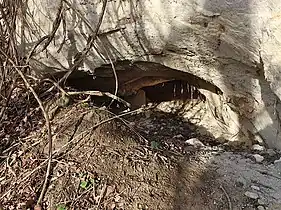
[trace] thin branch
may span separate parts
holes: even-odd
[[[229,210],[232,210],[232,204],[229,196],[226,191],[222,185],[220,185],[220,189],[222,190],[226,197],[228,202],[228,206]]]
[[[146,109],[143,108],[139,108],[139,109],[128,112],[122,114],[116,115],[107,119],[101,121],[91,127],[91,128],[84,131],[79,134],[73,138],[65,144],[56,150],[52,153],[52,158],[56,158],[60,157],[61,154],[62,156],[62,151],[80,137],[81,137],[76,143],[83,139],[83,135],[88,132],[90,132],[103,124],[107,123],[115,119],[122,119],[121,117],[128,115],[132,115],[137,114],[142,111]],[[44,167],[44,166],[48,161],[48,159],[47,159],[42,162],[41,162],[39,166],[38,166],[21,179],[16,181],[13,186],[2,195],[1,194],[0,200],[2,199],[14,189],[12,188],[16,185],[19,185],[23,183],[26,180],[34,173],[40,169]],[[81,115],[85,114],[86,113],[81,113]]]
[[[66,34],[67,30],[66,21],[64,16],[62,12],[62,19],[63,33],[63,39],[58,50],[57,49],[57,53],[60,53],[61,49],[62,51],[63,45],[64,45],[66,41],[66,37],[67,35]]]
[[[114,65],[107,50],[104,46],[102,42],[99,38],[98,36],[97,38],[101,43],[102,46],[107,55],[107,56],[109,59],[113,72],[113,73],[115,80],[115,89],[114,94],[116,97],[118,90],[118,78],[116,70]],[[109,105],[109,106],[113,103],[114,99],[113,99]]]
[[[81,54],[77,53],[75,56],[77,57],[73,65],[67,73],[58,81],[58,85],[62,82],[66,80],[73,71],[77,69],[77,68],[94,45],[94,41],[98,38],[98,34],[100,26],[101,26],[107,3],[107,0],[104,0],[102,10],[102,12],[99,18],[99,20],[95,30],[92,28],[90,24],[79,11],[70,4],[67,0],[63,0],[75,13],[79,15],[79,16],[84,22],[88,27],[92,33],[92,35],[88,38],[88,42],[86,47],[84,49]],[[108,93],[104,94],[112,98],[112,100],[109,105],[110,106],[114,100],[116,100],[123,103],[126,101],[118,100],[117,100],[118,84],[118,78],[115,67],[112,60],[111,59],[108,52],[105,48],[103,44],[102,45],[110,61],[112,68],[115,80],[115,84],[114,97],[112,94]],[[125,105],[129,107],[131,106],[126,102]]]
[[[82,94],[96,96],[106,96],[110,98],[112,98],[112,100],[115,100],[121,103],[130,108],[131,106],[131,104],[121,98],[116,95],[113,94],[109,92],[94,91],[76,91],[68,92],[63,89],[59,84],[54,81],[50,79],[47,78],[42,81],[46,81],[50,82],[60,90],[64,95],[69,96],[74,95],[78,95]]]
[[[40,39],[35,45],[30,52],[27,58],[26,64],[27,63],[28,63],[31,57],[35,54],[36,50],[37,47],[46,40],[46,41],[42,49],[37,53],[39,53],[45,50],[49,45],[53,39],[60,25],[62,18],[63,8],[63,4],[61,0],[60,4],[56,17],[55,21],[53,23],[53,27],[52,32],[48,35],[45,36],[41,38]]]
[[[43,81],[47,81],[50,82],[56,87],[64,94],[67,96],[69,96],[69,95],[59,84],[52,80],[48,78],[44,79],[43,80]]]
[[[31,91],[35,98],[38,103],[41,110],[45,119],[48,132],[48,139],[49,143],[48,154],[48,162],[47,169],[43,186],[37,203],[40,204],[41,204],[42,200],[47,188],[48,178],[50,174],[51,169],[52,155],[52,136],[51,125],[48,114],[47,113],[44,107],[42,102],[37,94],[30,84],[27,80],[25,76],[22,72],[18,67],[15,67],[15,69],[20,76],[24,82],[27,88]],[[12,65],[16,65],[12,59],[0,48],[0,50],[6,57]]]
[[[48,39],[49,36],[47,35],[42,37],[41,37],[33,47],[28,56],[27,55],[26,63],[28,63],[30,59],[35,53],[36,49],[41,43],[47,39]]]
[[[131,107],[131,104],[127,102],[121,98],[115,95],[108,92],[92,91],[82,91],[78,92],[65,92],[69,95],[76,95],[83,94],[97,96],[106,96],[112,98],[112,99],[122,103],[128,107]]]
[[[101,202],[103,199],[105,195],[107,187],[107,179],[101,191],[98,202],[97,208],[99,209]]]
[[[144,142],[148,143],[148,140],[137,131],[131,126],[129,121],[125,119],[124,119],[112,112],[108,110],[104,110],[114,116],[118,117],[116,118],[123,122],[125,126],[126,126],[141,139],[145,141]],[[140,112],[144,110],[142,109],[140,110],[138,111]]]
[[[55,21],[53,23],[53,28],[51,33],[48,38],[48,39],[45,44],[42,50],[40,51],[44,51],[48,46],[53,39],[60,25],[62,19],[63,11],[63,1],[61,0],[60,3],[56,17]]]
[[[96,35],[96,39],[98,39],[100,41],[104,51],[105,51],[112,67],[113,72],[115,80],[115,89],[114,94],[116,97],[118,90],[118,78],[115,67],[111,58],[107,50],[104,46],[101,40],[99,39],[98,34],[100,26],[102,22],[102,19],[100,19],[99,24],[97,26],[96,31],[94,31],[87,19],[75,8],[72,7],[70,3],[65,0],[64,1],[68,6],[72,8],[75,13],[79,15],[80,19],[81,18],[91,31],[92,33]],[[103,6],[102,11],[102,15],[105,11],[107,0],[105,0]],[[92,47],[94,47],[96,49],[93,44],[95,43],[93,41],[92,43]],[[110,106],[114,100],[114,98],[109,105]],[[102,18],[103,16],[104,15],[100,16]],[[97,49],[96,51],[98,51]]]
[[[61,82],[66,80],[73,71],[77,69],[77,68],[81,63],[84,59],[91,49],[96,39],[104,16],[107,3],[107,0],[104,0],[101,14],[98,21],[96,28],[94,32],[91,36],[89,36],[86,47],[83,50],[79,56],[79,53],[76,54],[77,58],[74,64],[64,76],[60,79],[58,83],[60,84]],[[66,0],[62,0],[65,2],[69,4]]]

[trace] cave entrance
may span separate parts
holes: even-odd
[[[205,101],[206,97],[195,87],[191,85],[186,81],[178,80],[173,80],[166,82],[162,83],[152,86],[143,87],[142,90],[145,91],[147,100],[149,102],[153,102],[158,103],[167,101],[178,100],[201,100]]]
[[[118,82],[117,96],[122,99],[129,102],[133,109],[137,108],[150,102],[153,103],[159,103],[164,101],[181,100],[207,100],[203,90],[216,94],[221,94],[220,89],[214,85],[192,74],[167,67],[163,65],[151,62],[141,62],[120,61],[115,63],[114,68],[110,65],[104,65],[96,69],[91,73],[80,71],[73,72],[67,79],[65,84],[70,87],[82,91],[94,90],[115,95],[116,85]],[[112,98],[107,96],[105,97],[92,97],[93,101],[97,105],[103,105],[107,106],[109,104],[115,108],[120,106],[120,101],[116,100],[112,104]],[[58,79],[62,77],[66,72],[59,72],[54,76]]]
[[[131,109],[136,109],[148,104],[152,105],[156,105],[164,102],[179,101],[183,103],[196,102],[200,102],[200,101],[204,102],[207,98],[194,86],[190,85],[187,81],[181,80],[172,80],[160,83],[155,85],[149,86],[145,86],[140,89],[134,94],[128,96],[123,99],[127,100],[131,105]]]
[[[168,114],[166,119],[170,118],[169,114],[176,114],[180,122],[187,121],[199,128],[203,136],[206,133],[211,134],[216,138],[226,139],[231,137],[236,130],[229,132],[222,130],[222,126],[217,121],[218,118],[222,123],[225,113],[221,98],[222,94],[221,90],[211,83],[190,73],[169,68],[163,65],[151,62],[138,62],[122,61],[114,64],[114,69],[109,65],[103,65],[95,69],[90,73],[82,71],[74,71],[67,79],[64,84],[71,90],[88,91],[99,91],[102,93],[110,93],[110,95],[102,94],[102,96],[91,96],[91,103],[96,107],[106,106],[114,113],[119,113],[130,110],[134,110],[146,105],[148,112],[158,112]],[[52,76],[58,80],[67,72],[59,72]],[[114,96],[116,89],[116,82],[118,83],[117,99],[109,96]],[[128,104],[132,107],[127,106]]]

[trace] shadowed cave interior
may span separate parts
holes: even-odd
[[[150,103],[158,103],[167,101],[180,100],[184,101],[195,100],[205,101],[206,97],[201,93],[199,89],[204,89],[219,94],[223,93],[216,86],[200,78],[188,73],[176,70],[165,67],[165,71],[161,72],[155,70],[150,72],[131,69],[121,70],[116,71],[118,79],[118,89],[117,96],[130,103],[132,109],[140,108],[143,105]],[[95,91],[108,92],[114,95],[115,89],[116,81],[111,71],[107,72],[108,68],[100,68],[93,74],[82,71],[74,71],[63,84],[72,90],[85,91]],[[95,106],[111,106],[108,108],[117,109],[123,109],[129,107],[124,107],[125,105],[115,100],[112,102],[112,98],[105,96],[91,96],[91,100]],[[57,81],[62,78],[65,72],[58,72],[47,77]]]

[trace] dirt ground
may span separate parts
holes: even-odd
[[[92,107],[87,103],[81,103],[58,109],[52,121],[53,137],[53,156],[52,172],[44,202],[44,208],[60,210],[69,209],[168,209],[174,210],[181,209],[198,210],[203,209],[217,210],[232,209],[281,209],[281,166],[280,155],[277,151],[261,148],[254,150],[250,148],[242,150],[233,149],[217,139],[206,129],[183,115],[183,107],[179,109],[152,107],[143,108],[135,111],[124,113],[120,117],[104,109]],[[13,144],[2,144],[0,168],[0,209],[33,209],[43,184],[46,172],[48,143],[43,119],[39,119],[36,125],[25,118],[24,124],[31,123],[33,130],[28,136],[22,137]],[[198,111],[196,117],[203,115]]]

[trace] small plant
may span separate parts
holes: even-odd
[[[80,187],[85,190],[86,190],[93,186],[94,185],[95,185],[96,180],[92,178],[87,177],[87,175],[82,173],[79,175],[82,180],[80,182]]]
[[[87,108],[89,107],[89,103],[85,102],[82,102],[81,105],[82,107]]]
[[[61,204],[57,205],[57,206],[56,210],[67,210],[68,209],[65,204]]]
[[[160,147],[160,143],[156,141],[151,141],[151,148],[154,149],[159,149]]]
[[[88,180],[84,181],[86,180],[80,182],[80,186],[81,188],[87,190],[90,186],[91,188],[91,182]]]

